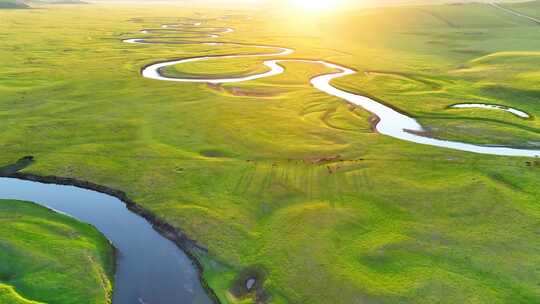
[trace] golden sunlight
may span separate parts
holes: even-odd
[[[304,10],[302,11],[315,12],[329,10],[337,8],[340,6],[341,2],[340,0],[289,0],[292,1],[293,5],[300,9]]]

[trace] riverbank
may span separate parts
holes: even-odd
[[[270,53],[211,55],[157,62],[143,67],[140,74],[144,77],[155,80],[178,82],[186,82],[215,84],[238,83],[256,80],[279,75],[285,73],[284,63],[291,62],[321,65],[331,71],[338,72],[330,72],[311,78],[310,83],[318,90],[341,99],[353,105],[361,107],[378,117],[376,129],[380,134],[419,144],[481,154],[504,156],[525,157],[540,157],[540,149],[522,149],[518,147],[497,147],[487,145],[483,146],[470,143],[446,140],[433,137],[431,132],[427,132],[417,120],[401,111],[395,109],[366,96],[339,89],[331,84],[332,80],[359,74],[356,70],[334,63],[322,60],[312,59],[290,59],[292,58],[266,60],[263,62],[267,69],[255,74],[251,73],[234,77],[222,77],[211,75],[207,77],[183,76],[179,74],[177,67],[187,63],[206,61],[210,59],[219,59],[228,60],[238,58],[269,57],[275,57],[292,55],[296,50],[284,47],[271,47],[263,45],[254,44],[250,46],[257,49],[274,49],[278,52]],[[216,46],[226,45],[237,46],[248,46],[250,45],[227,42],[202,42],[192,41],[170,42],[153,42],[149,39],[127,39],[123,42],[146,44],[198,44]],[[181,33],[197,27],[197,25],[178,24],[173,26]],[[171,74],[170,69],[176,69],[176,73]],[[520,111],[521,114],[528,115]]]
[[[325,67],[297,62],[283,63],[288,73],[244,83],[226,84],[222,87],[278,92],[271,98],[237,97],[215,91],[204,84],[157,81],[141,77],[140,68],[159,60],[202,56],[206,54],[255,53],[262,51],[246,47],[190,45],[136,45],[124,43],[120,39],[149,36],[137,31],[179,21],[178,16],[201,18],[187,7],[131,6],[98,5],[1,12],[0,24],[12,33],[3,40],[0,106],[0,163],[9,163],[24,155],[34,155],[38,161],[24,171],[42,176],[69,177],[123,190],[130,199],[207,248],[210,261],[203,261],[209,284],[225,304],[234,278],[255,264],[267,274],[263,286],[273,303],[348,304],[361,299],[367,302],[416,303],[424,299],[458,304],[474,298],[482,303],[539,302],[538,247],[538,168],[531,159],[479,155],[415,144],[373,133],[368,119],[374,115],[314,89],[308,80],[329,71]],[[396,108],[402,109],[441,137],[480,144],[533,145],[537,141],[540,119],[525,120],[502,111],[448,110],[448,106],[458,102],[498,104],[522,110],[534,118],[538,113],[535,70],[540,37],[530,24],[486,5],[472,4],[351,12],[310,20],[265,12],[247,20],[245,11],[233,13],[211,9],[197,11],[219,26],[225,22],[218,17],[233,14],[225,23],[238,30],[227,35],[227,40],[290,46],[299,58],[319,58],[352,67],[361,73],[333,81],[337,87],[360,95],[366,92]],[[222,71],[235,64],[221,61],[218,68]],[[453,28],[432,15],[451,21],[460,27]],[[385,71],[367,77],[362,71]],[[211,61],[199,67],[212,70]],[[327,159],[323,164],[312,161]]]
[[[32,164],[28,161],[33,159],[33,157],[24,157],[15,164],[4,167],[10,169],[17,168],[17,171],[7,170],[0,170],[0,177],[5,177],[47,184],[63,185],[72,186],[83,189],[86,189],[105,194],[116,198],[123,202],[130,211],[140,216],[150,223],[154,229],[164,237],[171,241],[190,258],[197,271],[197,276],[206,291],[214,303],[219,303],[219,299],[205,281],[203,275],[203,266],[193,252],[195,248],[205,251],[205,249],[199,246],[178,229],[160,219],[150,212],[139,206],[133,201],[122,191],[93,183],[72,178],[67,178],[52,176],[43,176],[27,173],[17,172]],[[170,282],[180,287],[182,282]],[[154,248],[157,251],[164,249]],[[127,255],[125,251],[122,255]],[[22,162],[26,165],[21,166]]]

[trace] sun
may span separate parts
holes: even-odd
[[[330,10],[336,8],[339,4],[340,0],[291,0],[294,6],[305,11],[310,11],[312,12]]]

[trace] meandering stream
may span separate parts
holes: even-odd
[[[339,78],[357,74],[355,70],[341,65],[321,60],[272,59],[266,60],[262,63],[270,69],[262,73],[246,76],[222,78],[182,78],[168,77],[162,74],[161,70],[166,67],[191,62],[213,59],[224,59],[258,57],[273,57],[290,55],[294,53],[293,49],[275,46],[245,44],[230,42],[204,41],[193,41],[187,37],[179,41],[170,41],[175,37],[159,36],[154,37],[125,39],[124,42],[138,44],[196,44],[218,46],[248,46],[260,49],[270,50],[271,52],[242,55],[233,54],[227,55],[209,55],[155,63],[143,68],[141,73],[143,77],[162,81],[208,83],[218,84],[242,82],[274,76],[284,73],[285,69],[281,64],[288,62],[298,62],[322,65],[330,69],[339,71],[314,77],[310,81],[315,88],[330,95],[340,98],[350,103],[363,108],[380,118],[375,130],[381,134],[405,141],[424,145],[489,155],[533,157],[540,157],[540,150],[536,150],[497,146],[486,146],[434,138],[424,135],[427,133],[418,121],[390,107],[370,98],[340,89],[331,84],[332,80]],[[197,33],[206,35],[211,39],[224,33],[233,32],[233,29],[225,28],[203,28],[198,26],[202,24],[198,22],[194,24],[171,24],[163,25],[161,29],[167,29],[169,33]],[[142,33],[152,34],[150,30],[141,30]],[[200,31],[193,29],[199,27]]]
[[[491,104],[475,103],[465,103],[461,104],[457,104],[450,106],[450,108],[463,109],[476,109],[474,108],[481,109],[495,110],[504,111],[510,113],[518,117],[526,119],[530,118],[529,114],[523,111],[513,108],[505,106]]]
[[[193,303],[208,304],[213,303],[200,283],[197,270],[188,257],[172,242],[165,238],[153,229],[152,225],[139,215],[128,210],[123,202],[116,198],[105,194],[72,186],[59,185],[20,180],[12,178],[0,178],[0,198],[31,201],[77,219],[94,226],[112,242],[118,251],[113,304],[178,304]]]
[[[101,232],[111,241],[118,250],[118,254],[113,304],[196,303],[204,304],[213,302],[202,287],[197,270],[189,258],[172,242],[163,237],[143,218],[127,209],[124,203],[114,197],[94,191],[71,186],[48,184],[11,178],[0,178],[0,198],[31,201],[95,226]],[[341,65],[321,60],[269,59],[262,62],[269,70],[254,75],[224,78],[177,78],[164,76],[160,70],[166,67],[180,64],[211,59],[220,59],[287,56],[294,53],[293,49],[283,47],[212,41],[193,41],[188,39],[210,39],[219,38],[221,34],[233,32],[233,29],[216,27],[204,28],[199,26],[203,23],[198,22],[190,24],[167,24],[158,29],[145,29],[140,32],[144,34],[175,33],[190,34],[191,36],[174,37],[164,36],[124,39],[125,43],[142,44],[199,44],[215,46],[246,46],[271,51],[241,56],[237,54],[195,57],[156,63],[145,67],[141,73],[143,77],[163,81],[210,83],[217,84],[249,81],[282,74],[286,71],[282,64],[288,62],[297,62],[322,65],[333,71],[337,71],[314,77],[309,81],[316,89],[361,107],[379,117],[379,122],[376,127],[379,133],[398,139],[414,143],[469,152],[494,155],[533,157],[540,157],[540,150],[531,150],[506,147],[483,146],[453,141],[441,140],[422,135],[425,131],[415,119],[375,100],[337,88],[331,84],[334,79],[356,74],[355,70]],[[523,117],[528,114],[515,109],[504,108],[496,108]],[[461,107],[479,107],[475,104]],[[170,39],[184,39],[179,41],[170,41]]]

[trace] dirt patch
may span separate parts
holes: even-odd
[[[222,158],[227,156],[225,152],[218,150],[214,150],[210,149],[208,150],[204,150],[199,152],[201,155],[206,157],[213,158]]]
[[[536,160],[534,161],[526,161],[525,164],[526,166],[531,167],[535,167],[539,168],[540,166],[540,161]]]
[[[380,122],[380,118],[378,116],[374,115],[368,119],[368,123],[369,122],[372,132],[377,133],[378,133],[377,128],[378,123]]]
[[[264,282],[266,278],[266,272],[262,266],[257,265],[253,265],[248,267],[241,271],[235,279],[230,289],[231,294],[236,298],[241,299],[252,298],[255,303],[266,303],[269,298],[268,294],[264,291],[263,286]]]
[[[216,84],[208,83],[207,87],[215,91],[238,97],[272,97],[276,96],[280,94],[280,92],[274,91],[261,91],[260,89],[256,90],[237,87],[225,87],[220,84]]]
[[[340,161],[342,161],[341,155],[337,155],[335,156],[331,156],[318,158],[307,160],[308,163],[313,164],[317,164],[317,165],[335,162]]]

